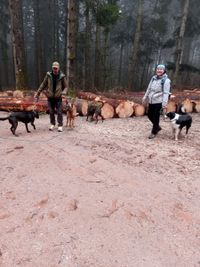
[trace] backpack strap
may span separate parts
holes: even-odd
[[[162,90],[164,90],[164,84],[166,80],[168,77],[163,77],[165,78],[162,78],[161,82]]]
[[[162,77],[161,83],[163,93],[164,91],[164,84],[166,80],[168,77],[164,77],[163,79]],[[171,95],[171,89],[170,87],[169,94],[169,99]]]

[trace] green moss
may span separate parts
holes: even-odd
[[[69,60],[75,60],[76,56],[75,57],[75,53],[70,53],[69,58]]]
[[[19,71],[16,75],[16,90],[23,90],[23,91],[27,89],[27,82],[26,82],[27,80],[26,75],[23,71]]]
[[[76,92],[75,89],[71,88],[69,88],[68,91],[67,95],[70,97],[75,97],[76,96]]]
[[[119,8],[117,4],[102,4],[98,10],[97,13],[97,22],[100,26],[104,27],[108,27],[115,24],[119,18]]]

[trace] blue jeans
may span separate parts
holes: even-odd
[[[50,115],[50,122],[53,126],[54,125],[56,124],[55,115],[57,112],[57,118],[58,126],[63,126],[63,122],[62,105],[62,98],[48,98],[48,107]]]

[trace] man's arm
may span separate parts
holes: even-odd
[[[39,87],[36,94],[36,97],[39,97],[40,93],[47,87],[48,81],[48,76],[47,73],[43,81]]]
[[[62,95],[66,96],[68,91],[67,85],[67,81],[66,77],[63,77],[62,82],[63,90],[62,91]]]

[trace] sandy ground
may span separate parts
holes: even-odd
[[[162,120],[161,125],[163,129],[155,139],[151,140],[147,139],[151,126],[147,117],[123,119],[114,119],[105,121],[96,125],[78,116],[76,122],[76,128],[72,130],[64,129],[64,133],[48,132],[48,115],[43,115],[36,123],[37,130],[27,134],[24,125],[20,124],[17,130],[19,137],[12,136],[7,121],[0,123],[0,232],[0,267],[60,267],[200,267],[200,261],[200,118],[199,114],[193,114],[193,125],[188,138],[181,137],[180,141],[176,142],[171,139],[171,131],[170,124]],[[1,117],[6,113],[0,112]]]

